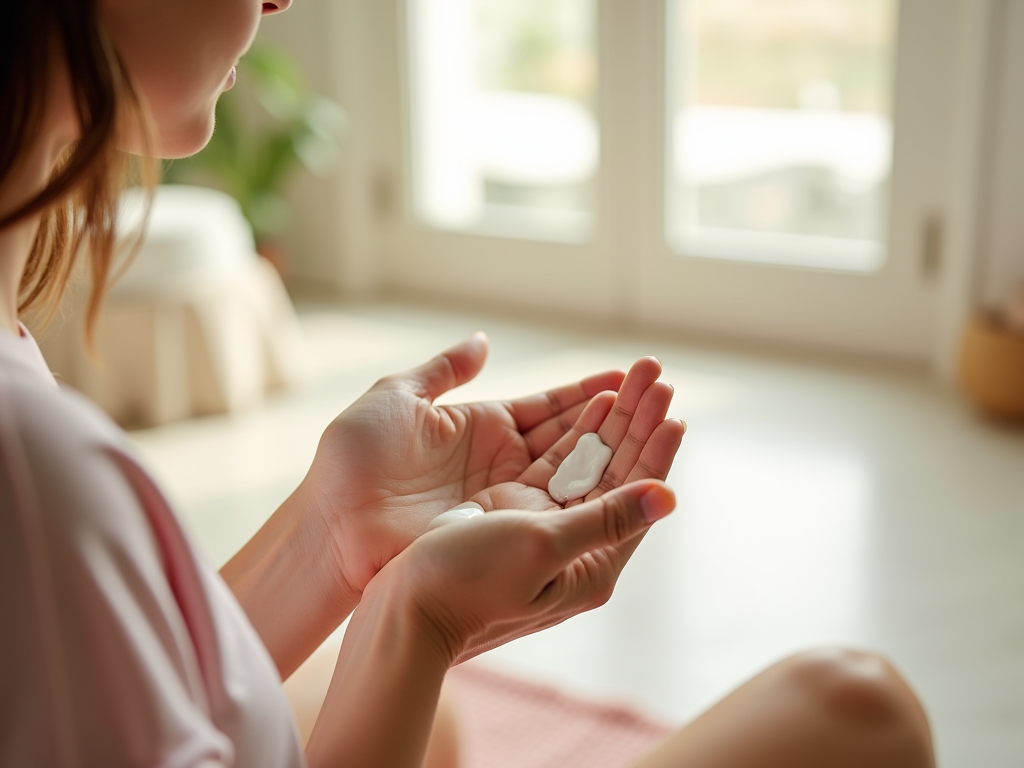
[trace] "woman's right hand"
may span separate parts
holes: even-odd
[[[649,526],[675,509],[675,495],[662,481],[640,480],[608,492],[592,500],[563,510],[531,511],[503,510],[447,524],[422,536],[380,573],[379,578],[399,581],[425,621],[425,631],[453,665],[513,639],[553,626],[572,616],[606,603],[624,566]]]

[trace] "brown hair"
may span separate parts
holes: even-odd
[[[158,177],[158,167],[152,159],[135,162],[117,148],[125,125],[137,128],[147,147],[150,134],[144,105],[121,59],[103,28],[97,0],[35,0],[14,3],[5,13],[0,29],[0,114],[7,116],[0,130],[0,187],[9,179],[26,149],[41,132],[55,67],[66,61],[71,98],[81,127],[80,138],[65,151],[45,188],[14,211],[0,213],[0,230],[34,214],[43,217],[19,287],[19,313],[41,305],[47,320],[52,316],[68,284],[78,253],[87,250],[92,281],[86,312],[86,339],[90,339],[110,277],[116,250],[116,229],[119,197],[134,171],[150,190]]]

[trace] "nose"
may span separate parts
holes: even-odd
[[[292,3],[292,0],[271,0],[262,3],[262,13],[265,15],[282,12],[288,9]]]

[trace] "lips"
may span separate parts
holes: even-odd
[[[229,72],[224,86],[224,90],[230,90],[234,86],[237,79],[237,71],[235,66],[232,66]]]

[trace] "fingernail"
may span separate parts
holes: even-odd
[[[682,425],[684,436],[688,429],[688,426],[685,420],[681,419],[677,419],[681,425],[681,427]]]
[[[658,485],[645,492],[640,499],[642,517],[648,525],[667,516],[675,507],[676,502],[674,494],[667,486]]]

